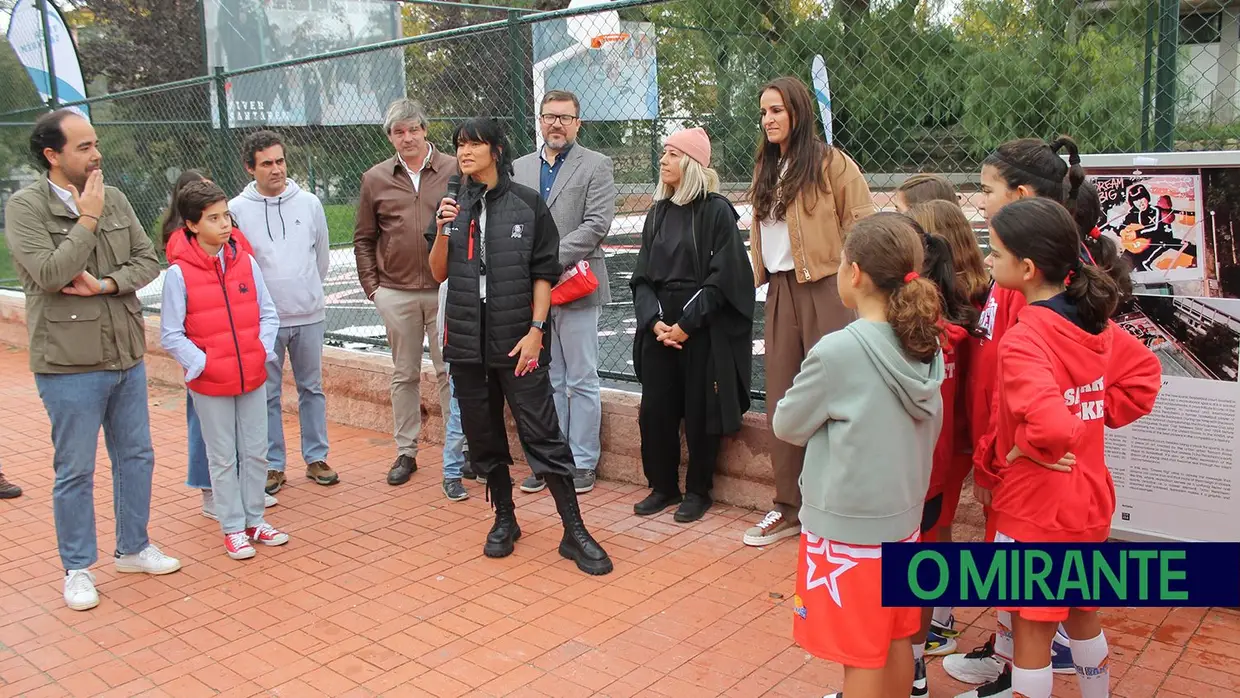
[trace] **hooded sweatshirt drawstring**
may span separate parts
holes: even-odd
[[[283,196],[277,198],[277,210],[281,222],[282,232],[282,238],[287,240],[287,227],[282,215],[282,206]],[[263,197],[264,207],[264,219],[268,236],[270,240],[275,241],[271,232],[266,208],[269,203],[269,199]]]

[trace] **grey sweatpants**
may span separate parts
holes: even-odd
[[[208,396],[191,391],[194,406],[199,418],[208,461],[215,510],[224,533],[233,533],[264,524],[264,490],[267,468],[268,435],[266,393],[265,386],[247,393],[233,397]]]

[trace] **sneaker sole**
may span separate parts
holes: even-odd
[[[589,492],[594,489],[595,485],[592,484],[587,487],[581,488],[575,488],[575,492],[578,494],[584,494]]]
[[[545,483],[538,487],[528,487],[523,484],[519,487],[520,491],[527,493],[535,493],[543,491],[546,487]]]
[[[947,656],[957,653],[958,645],[954,640],[948,639],[948,641],[938,647],[932,649],[928,648],[924,651],[926,656]]]
[[[132,567],[127,565],[117,564],[114,565],[115,571],[119,573],[124,573],[128,574],[141,573],[149,574],[153,576],[160,576],[173,573],[181,569],[181,564],[179,563],[171,569],[154,571],[139,567]]]
[[[775,533],[764,536],[751,536],[747,533],[743,539],[744,544],[753,547],[763,547],[787,538],[799,535],[799,528],[795,527],[791,527]]]
[[[14,499],[20,497],[22,493],[21,489],[16,491],[0,491],[0,499]]]
[[[458,497],[453,497],[445,493],[445,497],[450,501],[456,502],[463,501],[469,499],[469,495],[466,491],[462,496]]]
[[[99,600],[97,597],[93,602],[74,604],[66,601],[66,605],[70,610],[79,611],[84,611],[92,609],[99,605]]]
[[[218,521],[218,516],[213,513],[205,511],[200,511],[201,515],[204,517],[214,521]]]
[[[339,480],[338,475],[330,479],[317,477],[307,474],[306,477],[320,486],[329,486],[338,484]]]
[[[993,674],[989,673],[983,676],[975,672],[954,672],[949,668],[948,663],[944,660],[943,667],[944,671],[952,678],[959,682],[971,685],[984,685],[992,682],[998,679],[1001,673],[1001,669],[997,669]]]
[[[266,494],[274,496],[276,494],[282,489],[284,483],[281,483],[273,488],[269,487],[265,487],[264,490]]]
[[[234,560],[242,560],[254,558],[257,552],[251,547],[248,551],[236,552],[238,553],[231,552],[227,552],[228,557]]]
[[[277,539],[273,541],[266,541],[255,539],[251,539],[251,543],[272,547],[282,546],[288,543],[290,539],[286,534],[282,539]]]
[[[1056,667],[1051,670],[1055,674],[1065,675],[1070,674],[1076,674],[1076,670],[1075,667]]]

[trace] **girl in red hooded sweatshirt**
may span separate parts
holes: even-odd
[[[1077,254],[1084,264],[1096,265],[1107,273],[1126,293],[1131,286],[1128,266],[1120,259],[1114,242],[1098,234],[1095,227],[1099,209],[1096,190],[1086,182],[1076,143],[1065,135],[1050,143],[1037,139],[1019,139],[1002,144],[984,160],[981,173],[982,211],[989,218],[1013,202],[1040,197],[1060,204],[1074,215],[1080,214]],[[979,335],[972,340],[966,359],[965,407],[968,415],[975,485],[990,488],[984,473],[995,466],[993,399],[996,387],[996,370],[1000,340],[1015,322],[1026,301],[1021,293],[992,283],[979,319]],[[944,657],[943,666],[948,675],[962,682],[983,685],[956,698],[1010,697],[1012,643],[1010,614],[999,611],[996,636],[972,652]],[[1053,664],[1055,673],[1076,673],[1067,636],[1060,632],[1053,640]],[[987,540],[994,540],[993,518],[987,509]],[[946,627],[932,626],[933,633],[952,631],[950,620]],[[1067,151],[1067,163],[1059,154]]]
[[[1079,229],[1067,209],[1047,199],[1030,199],[1009,204],[991,218],[991,272],[998,287],[1020,294],[1026,305],[999,345],[994,409],[997,423],[993,446],[996,456],[978,480],[986,479],[991,490],[979,489],[979,497],[989,503],[996,542],[1106,542],[1115,506],[1115,489],[1104,458],[1104,427],[1120,428],[1151,412],[1161,383],[1161,365],[1150,350],[1111,321],[1121,293],[1105,270],[1082,261]],[[1011,693],[1029,698],[1050,698],[1053,681],[1050,646],[1060,622],[1066,627],[1083,698],[1100,698],[1109,695],[1108,647],[1095,608],[1013,608],[1014,662]]]

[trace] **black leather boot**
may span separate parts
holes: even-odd
[[[586,530],[579,506],[572,477],[553,475],[547,475],[545,479],[553,497],[564,527],[564,534],[558,550],[563,558],[573,560],[581,571],[591,575],[604,575],[613,571],[613,565],[608,555]]]
[[[495,511],[495,522],[487,537],[484,547],[484,555],[493,558],[507,557],[513,553],[515,542],[522,535],[515,516],[515,507],[513,499],[513,486],[508,467],[502,466],[491,469],[487,481],[487,490],[490,502]]]

